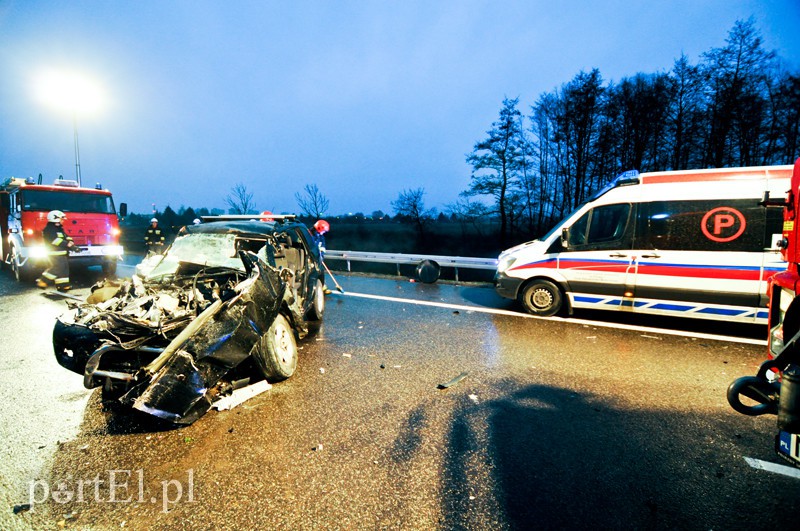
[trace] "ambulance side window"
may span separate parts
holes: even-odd
[[[767,233],[766,224],[767,209],[758,205],[758,199],[729,199],[725,200],[661,201],[641,204],[635,247],[640,249],[702,251],[761,252],[770,244],[765,244],[770,237]]]
[[[623,249],[630,248],[630,232],[628,228],[631,209],[631,205],[627,203],[594,207],[573,223],[569,230],[569,251],[586,251],[600,249]]]

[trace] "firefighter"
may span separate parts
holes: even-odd
[[[328,222],[324,220],[318,220],[313,226],[311,233],[314,242],[318,247],[320,254],[321,258],[324,258],[324,254],[326,251],[326,246],[324,234],[330,230],[330,226]]]
[[[312,239],[317,246],[319,250],[321,261],[322,259],[324,264],[324,255],[326,251],[326,244],[324,234],[330,230],[330,226],[328,222],[324,220],[318,220],[313,226],[311,232]],[[332,293],[326,286],[323,291],[326,295]]]
[[[165,236],[158,224],[157,218],[152,218],[150,221],[151,224],[146,231],[144,239],[149,254],[162,254],[165,243]]]
[[[66,291],[70,289],[68,254],[70,250],[77,250],[73,241],[65,232],[62,226],[62,221],[67,218],[63,211],[56,210],[48,212],[47,219],[48,223],[43,230],[44,243],[48,250],[50,265],[36,281],[38,287],[45,288],[52,282],[58,291]]]

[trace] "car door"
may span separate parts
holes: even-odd
[[[569,285],[571,304],[575,307],[589,307],[601,309],[618,309],[626,304],[625,295],[633,279],[633,256],[631,252],[632,247],[635,205],[625,202],[594,207],[586,212],[571,225],[564,233],[566,246],[558,256],[558,269]]]

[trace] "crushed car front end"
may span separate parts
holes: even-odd
[[[238,382],[252,378],[265,365],[264,339],[279,314],[296,324],[295,333],[304,334],[306,330],[302,323],[303,307],[291,280],[294,272],[275,267],[269,238],[262,239],[263,251],[257,254],[242,244],[242,237],[236,235],[220,240],[225,249],[222,262],[203,258],[203,263],[185,262],[179,252],[173,254],[173,264],[156,266],[146,280],[135,276],[114,290],[101,302],[78,304],[57,320],[53,334],[54,354],[62,366],[83,376],[86,388],[102,387],[104,400],[118,400],[127,406],[177,424],[190,424],[205,413],[218,398],[231,392]],[[198,250],[190,249],[195,257]]]

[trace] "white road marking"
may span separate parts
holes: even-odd
[[[348,291],[342,294],[334,292],[334,295],[369,299],[449,309],[461,311],[474,312],[522,318],[544,320],[626,330],[702,339],[747,344],[761,346],[767,346],[766,340],[762,340],[676,330],[656,328],[618,323],[608,323],[574,318],[542,317],[520,312],[482,307],[453,304],[440,302],[426,301],[360,293]]]
[[[757,459],[746,457],[743,458],[752,468],[766,471],[787,476],[793,478],[800,479],[800,469],[795,468],[788,466],[769,462]]]

